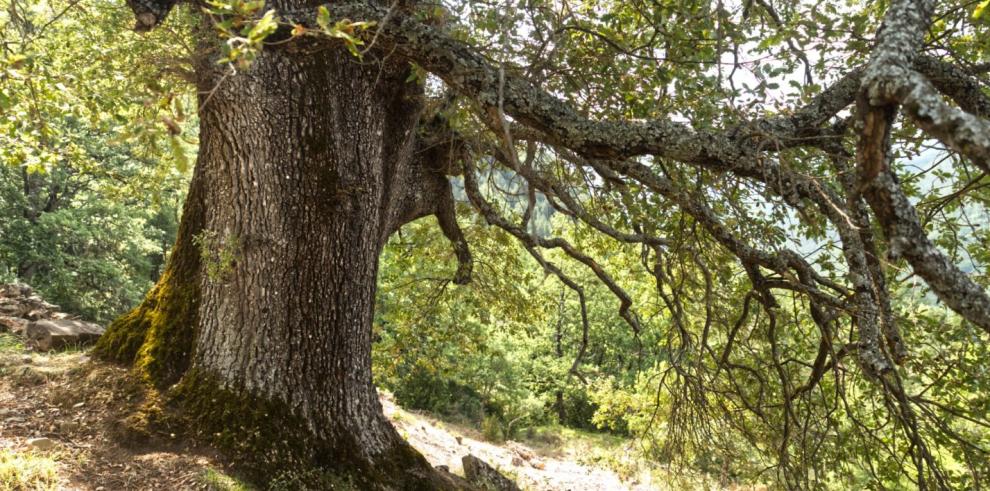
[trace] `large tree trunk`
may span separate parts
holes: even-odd
[[[407,82],[408,64],[400,60],[356,59],[344,50],[295,42],[263,52],[248,71],[228,76],[214,62],[204,62],[199,70],[201,132],[199,156],[177,243],[165,274],[141,307],[114,323],[96,350],[108,358],[135,363],[152,382],[164,388],[178,382],[169,392],[203,435],[258,459],[257,478],[287,464],[349,472],[367,487],[414,489],[451,488],[450,478],[440,474],[402,440],[383,415],[371,374],[371,330],[379,255],[389,235],[404,221],[437,211],[431,207],[449,187],[444,175],[425,170],[412,159],[423,89]]]

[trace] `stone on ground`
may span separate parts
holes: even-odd
[[[6,330],[16,335],[23,335],[23,332],[30,321],[21,318],[3,315],[0,315],[0,331]]]
[[[463,467],[467,481],[485,490],[498,491],[521,491],[517,485],[494,468],[480,459],[472,455],[467,455],[462,458]]]
[[[87,322],[63,319],[59,320],[42,320],[29,323],[24,333],[26,344],[38,351],[47,351],[73,345],[84,345],[94,343],[103,333],[105,329],[99,325]]]
[[[43,437],[33,438],[27,440],[27,443],[32,449],[40,451],[47,451],[53,449],[55,446],[55,442],[49,438]]]

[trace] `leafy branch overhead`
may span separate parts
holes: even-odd
[[[881,44],[864,77],[858,67],[805,104],[772,116],[718,130],[697,130],[686,124],[663,119],[641,122],[589,119],[576,113],[572,107],[527,80],[510,75],[443,32],[402,13],[358,3],[320,7],[322,25],[327,25],[326,13],[331,10],[339,17],[384,20],[376,35],[393,50],[408,57],[477,105],[484,121],[491,112],[504,112],[520,125],[519,139],[528,139],[575,152],[611,170],[648,186],[656,178],[650,169],[626,160],[646,155],[731,173],[771,185],[776,181],[785,181],[789,189],[779,197],[794,202],[805,199],[815,203],[836,222],[848,221],[849,210],[842,205],[842,199],[822,188],[815,179],[797,174],[761,156],[793,148],[813,148],[833,157],[841,157],[836,128],[823,125],[853,103],[862,90],[874,105],[879,97],[901,98],[919,125],[950,147],[971,158],[974,164],[986,170],[982,153],[990,151],[990,125],[980,117],[948,106],[938,98],[908,90],[940,94],[919,69],[938,76],[939,63],[911,65],[914,49],[904,56],[906,65],[888,79],[876,80],[877,69],[897,69]],[[912,264],[940,297],[967,319],[990,332],[990,300],[985,291],[971,283],[957,270],[924,274],[925,263]],[[923,30],[909,31],[926,25],[934,7],[928,2],[893,4],[887,18],[895,20],[897,12],[912,12],[919,9],[917,26],[888,23],[888,38],[903,37],[921,46]],[[975,99],[985,106],[987,98],[977,87],[964,87],[944,95],[961,99]],[[951,277],[962,283],[947,288],[940,285]],[[910,226],[911,217],[896,218],[901,227]],[[953,301],[952,294],[965,291],[966,300]],[[920,228],[910,237],[895,240],[895,244],[919,236]],[[486,121],[492,126],[508,124],[503,117],[501,121]],[[889,96],[875,95],[882,88]],[[289,17],[299,20],[303,17],[289,13]],[[884,207],[874,204],[874,213]],[[710,230],[717,235],[715,222]],[[762,267],[771,267],[769,258]]]
[[[204,131],[195,190],[205,211],[192,213],[192,228],[237,231],[238,240],[196,234],[182,281],[206,271],[204,308],[233,319],[262,319],[243,347],[219,341],[238,324],[202,316],[203,332],[181,338],[204,344],[195,363],[246,366],[224,383],[249,386],[264,379],[226,351],[295,335],[274,320],[344,315],[333,300],[374,291],[377,255],[329,281],[302,266],[266,276],[249,268],[283,263],[289,252],[335,269],[359,254],[377,254],[392,236],[382,283],[401,291],[401,269],[439,288],[408,299],[387,290],[385,306],[416,303],[430,315],[382,313],[385,344],[400,353],[420,332],[407,326],[437,322],[442,308],[464,314],[473,333],[495,309],[463,291],[475,293],[511,317],[524,310],[554,331],[553,375],[596,395],[602,424],[634,429],[662,459],[681,457],[801,489],[866,485],[930,488],[976,488],[986,481],[990,398],[985,359],[990,325],[990,77],[986,1],[796,2],[754,0],[732,3],[685,0],[654,2],[334,2],[322,5],[215,0],[194,13],[208,20],[216,37],[189,56],[195,66]],[[326,311],[299,309],[275,317],[261,300],[245,306],[224,295],[276,281],[300,281],[326,288]],[[142,31],[162,24],[172,7],[171,1],[129,0]],[[288,386],[260,390],[296,408],[339,407]],[[437,359],[412,364],[393,352],[390,375],[436,376]],[[426,233],[413,220],[432,215],[448,243],[442,249],[420,243]],[[33,59],[5,53],[1,84],[20,76]],[[341,358],[354,355],[360,334],[326,334]],[[444,254],[458,267],[399,253],[410,229],[423,258]],[[499,266],[518,256],[544,276],[528,277],[517,264],[502,278]],[[183,155],[180,122],[166,125],[176,156]],[[511,304],[527,290],[554,309]],[[52,147],[43,118],[35,118],[39,145]],[[368,283],[333,298],[334,290],[355,277]],[[460,296],[469,306],[445,307],[443,295]],[[360,433],[376,446],[389,438]],[[282,142],[289,128],[301,141]],[[610,355],[622,369],[605,370]],[[3,91],[0,111],[13,105]]]
[[[222,48],[223,56],[216,61],[222,64],[233,64],[242,69],[248,68],[261,51],[267,39],[281,27],[291,26],[290,34],[292,38],[308,35],[319,35],[340,41],[355,56],[360,58],[362,54],[359,47],[364,44],[360,36],[361,31],[369,29],[376,24],[372,21],[362,21],[354,22],[347,19],[336,19],[331,21],[330,13],[326,6],[318,7],[314,22],[308,27],[299,23],[288,24],[276,16],[276,11],[272,9],[264,10],[265,4],[264,0],[226,2],[221,0],[209,0],[203,10],[213,20],[212,24],[223,41]]]

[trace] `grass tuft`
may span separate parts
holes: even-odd
[[[43,491],[59,489],[58,464],[54,458],[31,452],[22,452],[5,449],[0,449],[0,489],[14,491]]]
[[[5,354],[19,354],[23,352],[25,348],[21,338],[9,332],[4,331],[0,331],[0,353]]]
[[[206,468],[200,476],[200,482],[212,491],[255,491],[254,487],[238,479],[212,468]]]

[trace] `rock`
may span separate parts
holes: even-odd
[[[9,297],[27,297],[32,295],[33,290],[29,285],[22,283],[13,283],[9,284],[0,285],[0,296]]]
[[[31,320],[49,319],[58,314],[59,306],[46,302],[28,286],[16,283],[0,285],[0,315]]]
[[[529,461],[534,458],[533,454],[530,450],[523,446],[515,442],[508,442],[507,447],[524,460]]]
[[[55,442],[49,438],[43,437],[27,439],[27,444],[35,450],[42,451],[47,451],[53,449],[55,446]]]
[[[0,315],[0,331],[6,330],[17,335],[22,335],[27,326],[29,321],[17,317],[13,317],[4,315]]]
[[[531,462],[530,460],[530,465],[534,468],[541,470],[545,470],[545,465],[542,461],[536,460],[532,460]]]
[[[439,465],[435,467],[437,470],[442,472],[449,473],[450,471],[449,466],[445,465]]]
[[[80,429],[81,426],[80,423],[72,421],[63,421],[58,424],[59,431],[63,433],[72,433]]]
[[[23,335],[31,321],[77,319],[69,314],[59,312],[60,307],[47,302],[27,285],[16,283],[12,284],[0,284],[0,330],[6,330]]]
[[[4,298],[0,297],[0,313],[6,316],[21,317],[31,308],[25,305],[13,298]]]
[[[455,438],[458,445],[462,445],[462,437],[460,436],[456,436]]]
[[[29,323],[25,331],[26,344],[38,351],[46,351],[61,348],[68,345],[80,345],[94,343],[105,330],[102,326],[96,324],[71,320],[42,320]]]
[[[462,458],[462,463],[464,470],[466,479],[471,483],[484,489],[495,491],[521,491],[517,485],[488,464],[473,455],[467,455]]]
[[[522,458],[517,455],[518,456],[513,456],[511,461],[512,465],[517,467],[523,465],[524,461]]]

